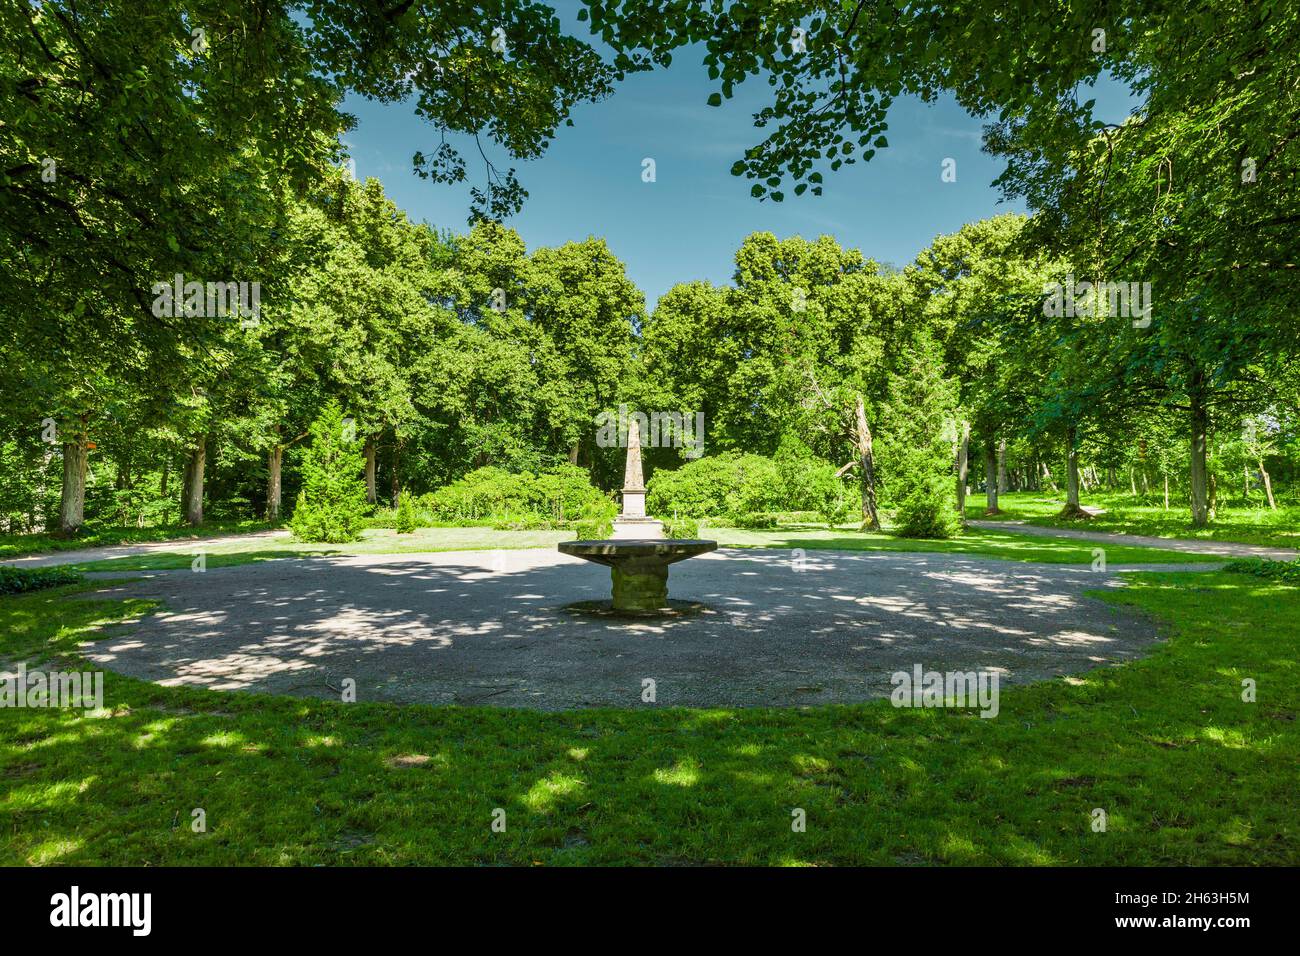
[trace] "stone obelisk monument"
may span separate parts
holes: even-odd
[[[664,539],[663,522],[646,517],[645,500],[646,493],[643,474],[638,419],[632,416],[628,426],[627,451],[624,481],[622,491],[622,508],[620,516],[614,520],[613,539]]]
[[[613,611],[640,615],[670,613],[667,584],[670,564],[715,550],[718,544],[712,540],[672,539],[665,540],[662,522],[645,516],[645,497],[638,422],[634,417],[629,423],[624,486],[622,490],[622,513],[614,521],[613,540],[585,540],[562,542],[557,545],[559,552],[607,566],[611,569],[611,607]]]

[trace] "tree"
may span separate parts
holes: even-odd
[[[330,401],[311,427],[311,441],[304,451],[302,462],[303,485],[290,523],[295,535],[304,540],[337,543],[355,540],[360,537],[362,519],[367,510],[361,448],[353,433],[353,422],[345,423],[339,403]]]
[[[1271,478],[1265,466],[1265,458],[1276,452],[1275,435],[1278,430],[1277,421],[1270,416],[1259,415],[1246,417],[1242,426],[1242,442],[1244,454],[1254,463],[1263,482],[1269,509],[1277,510],[1272,488]]]
[[[903,536],[922,538],[948,538],[957,532],[962,520],[952,506],[951,481],[954,445],[957,441],[956,383],[944,377],[937,344],[928,344],[922,339],[908,349],[898,371],[890,376],[890,395],[885,414],[885,429],[894,462],[891,477],[895,507],[895,530]]]

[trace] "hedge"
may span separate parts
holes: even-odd
[[[36,568],[27,568],[7,566],[0,566],[0,594],[18,594],[80,582],[84,579],[80,573],[64,567]]]

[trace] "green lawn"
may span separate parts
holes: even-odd
[[[1188,572],[1131,575],[1132,588],[1104,595],[1167,620],[1171,637],[1149,659],[1075,678],[1004,690],[997,719],[952,711],[896,710],[885,701],[860,706],[804,709],[587,711],[560,713],[343,703],[164,688],[109,673],[104,716],[45,710],[0,710],[0,864],[649,864],[1300,864],[1300,733],[1300,589],[1242,575]],[[7,656],[75,655],[76,642],[146,610],[141,602],[67,599],[67,590],[0,599],[0,652]],[[1241,679],[1258,681],[1258,703],[1241,702]],[[193,808],[206,810],[208,833],[194,833],[189,826]],[[1091,831],[1094,807],[1110,815],[1107,833]],[[791,810],[807,811],[807,832],[791,832]],[[493,809],[506,810],[506,832],[491,832]]]
[[[831,529],[825,526],[797,525],[770,532],[708,527],[700,532],[725,547],[750,547],[958,553],[1023,561],[1091,564],[1095,544],[1062,538],[1045,538],[1007,532],[971,529],[953,539],[940,541],[897,538],[891,535],[862,533],[850,528]],[[290,537],[226,542],[204,548],[206,566],[210,568],[290,557],[530,548],[553,548],[558,542],[572,539],[573,531],[511,531],[480,527],[462,528],[422,528],[409,535],[383,529],[366,530],[359,542],[336,545],[297,542]],[[100,571],[164,570],[190,567],[196,548],[190,546],[138,556],[81,562],[71,565],[81,570]],[[1105,546],[1107,564],[1215,561],[1214,557],[1145,548]]]
[[[1003,514],[990,520],[1021,519],[1043,527],[1077,528],[1096,531],[1215,541],[1234,542],[1285,548],[1300,548],[1300,505],[1280,505],[1276,512],[1264,506],[1247,508],[1221,505],[1213,522],[1206,529],[1191,528],[1189,510],[1185,503],[1171,502],[1170,510],[1164,510],[1162,501],[1140,503],[1127,494],[1087,494],[1080,496],[1083,506],[1105,508],[1106,513],[1085,521],[1064,521],[1054,517],[1065,504],[1064,494],[1017,492],[999,495],[999,504]],[[985,497],[980,493],[967,499],[967,519],[984,519]]]
[[[908,539],[881,533],[864,533],[846,528],[836,529],[808,525],[769,531],[755,531],[707,527],[700,532],[706,537],[715,538],[723,547],[743,547],[823,549],[866,551],[925,552],[957,553],[1019,561],[1092,564],[1096,543],[1066,538],[1053,538],[990,530],[970,528],[949,540]],[[1110,545],[1103,546],[1107,564],[1215,562],[1223,559],[1210,556],[1151,548]]]

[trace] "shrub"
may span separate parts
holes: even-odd
[[[416,513],[412,499],[408,492],[401,492],[399,496],[399,501],[394,526],[397,533],[402,534],[415,532],[417,525]]]
[[[679,517],[674,519],[664,519],[665,534],[668,538],[681,539],[698,539],[700,534],[699,520],[689,517]]]
[[[364,466],[361,443],[344,439],[343,418],[339,404],[331,401],[311,427],[311,443],[304,452],[302,468],[302,487],[290,524],[295,536],[304,541],[342,543],[359,539],[367,507],[366,489],[362,474]]]
[[[651,515],[705,518],[801,510],[818,512],[828,520],[844,510],[844,503],[857,508],[852,492],[836,474],[832,465],[815,458],[783,458],[777,461],[757,455],[730,452],[692,462],[674,470],[658,470],[651,478],[647,488],[647,507]]]
[[[797,457],[788,454],[777,457],[777,465],[785,489],[778,510],[814,512],[828,523],[835,523],[843,512],[846,494],[844,483],[836,473],[835,466],[814,457]]]
[[[0,594],[18,594],[80,582],[84,579],[80,573],[64,567],[30,568],[0,566]]]
[[[613,533],[613,524],[612,519],[590,518],[592,519],[583,519],[573,522],[573,527],[577,540],[602,540],[609,539]]]
[[[616,514],[616,507],[610,497],[591,485],[587,471],[577,466],[564,464],[536,475],[528,472],[512,473],[496,467],[480,468],[426,496],[428,511],[432,519],[440,521],[469,522],[487,520],[493,524],[517,521],[527,517],[557,522],[583,517],[601,517]]]
[[[734,527],[749,530],[768,530],[777,528],[779,524],[778,515],[768,512],[751,512],[734,516],[731,520]]]
[[[727,502],[735,477],[732,463],[737,456],[732,453],[717,456],[701,458],[674,470],[659,469],[653,474],[647,485],[647,510],[654,515],[672,514],[699,518],[725,514],[728,509]]]
[[[915,475],[910,477],[910,488],[899,502],[895,515],[895,532],[901,536],[913,538],[950,538],[959,530],[960,520],[953,507],[951,491],[951,482],[946,476],[932,475]]]
[[[788,495],[786,487],[779,470],[773,461],[758,455],[742,455],[736,462],[736,481],[732,492],[728,497],[727,513],[742,514],[777,511],[787,506]]]
[[[494,521],[491,526],[497,530],[549,530],[561,525],[561,523],[533,514],[526,514],[517,518]]]
[[[1300,584],[1300,559],[1288,561],[1281,561],[1259,558],[1248,558],[1230,562],[1224,566],[1224,571],[1228,572],[1249,574],[1259,577],[1283,581],[1287,583]]]

